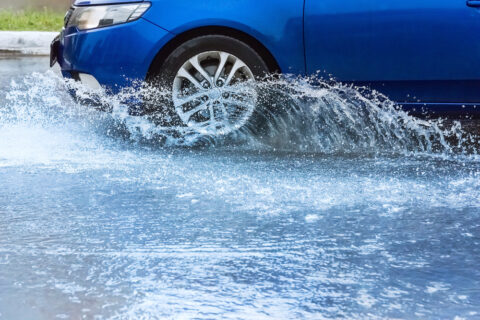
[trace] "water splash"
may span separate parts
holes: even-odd
[[[263,91],[269,91],[265,105],[267,110],[272,110],[268,119],[268,129],[260,136],[251,135],[266,144],[282,150],[328,153],[372,153],[376,154],[435,153],[470,153],[476,151],[471,147],[477,139],[464,131],[459,121],[448,122],[441,119],[425,120],[410,116],[397,105],[378,92],[372,91],[367,88],[357,88],[337,83],[317,83],[311,79],[269,81],[259,85]]]
[[[380,93],[363,88],[357,88],[333,82],[319,82],[314,79],[298,78],[294,79],[280,78],[271,78],[256,84],[256,89],[260,94],[260,103],[250,124],[238,131],[229,135],[216,137],[201,134],[186,127],[158,125],[159,115],[132,116],[132,106],[148,98],[150,102],[162,101],[170,92],[142,85],[124,89],[116,95],[108,95],[101,91],[92,91],[73,81],[62,79],[52,72],[33,74],[24,78],[20,83],[12,82],[6,96],[6,104],[0,111],[0,127],[22,124],[27,124],[45,127],[58,127],[73,123],[84,130],[102,131],[108,134],[119,135],[131,141],[168,146],[226,146],[240,148],[330,154],[409,154],[413,153],[436,154],[475,154],[478,138],[465,132],[459,121],[425,120],[410,116]],[[67,92],[74,90],[78,101],[93,102],[110,112],[102,112],[73,101]]]

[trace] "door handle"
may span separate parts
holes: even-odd
[[[480,0],[467,0],[467,6],[471,7],[475,7],[480,8]]]

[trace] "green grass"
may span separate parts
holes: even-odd
[[[30,9],[19,11],[8,10],[0,9],[0,31],[57,31],[61,30],[63,22],[64,14],[45,9],[43,10],[36,10]]]

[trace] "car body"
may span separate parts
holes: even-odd
[[[74,27],[65,27],[55,47],[54,58],[58,60],[65,77],[78,78],[79,74],[92,76],[101,86],[114,93],[138,80],[146,80],[153,66],[177,46],[191,38],[205,34],[226,34],[246,43],[257,51],[272,71],[303,76],[314,75],[376,89],[409,110],[426,110],[439,114],[478,114],[480,110],[475,107],[480,101],[480,0],[406,0],[402,1],[380,0],[233,0],[227,1],[209,0],[195,1],[149,0],[150,8],[137,20],[112,26],[81,31]],[[76,8],[123,3],[146,3],[139,0],[77,0],[72,7]]]

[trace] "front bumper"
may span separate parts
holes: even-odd
[[[78,79],[78,74],[87,74],[95,78],[101,86],[109,92],[116,93],[122,88],[131,86],[140,81],[144,81],[150,66],[156,55],[160,50],[174,35],[144,19],[140,19],[132,22],[94,30],[81,31],[71,27],[64,29],[60,35],[51,43],[51,64],[58,62],[65,77]]]

